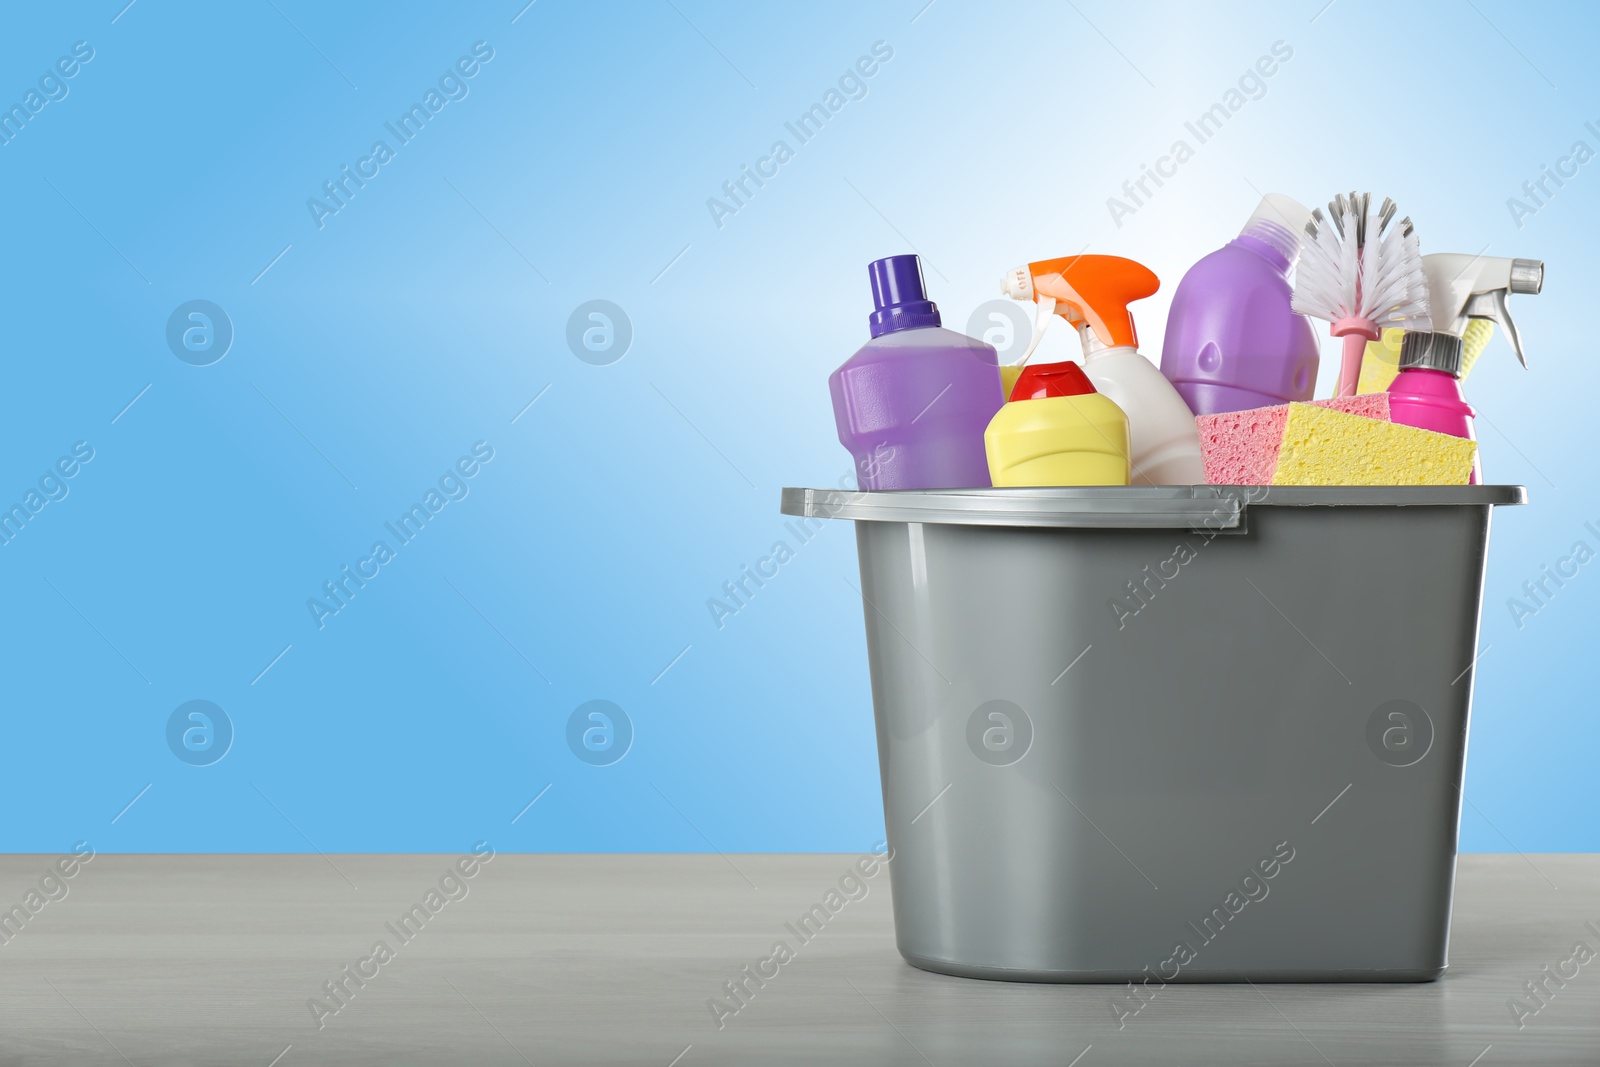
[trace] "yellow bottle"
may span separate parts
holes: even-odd
[[[1009,398],[1023,369],[1021,365],[1011,364],[1000,364],[999,369],[1003,396]]]
[[[1114,485],[1129,484],[1131,447],[1127,417],[1119,406],[1095,390],[1082,368],[1072,361],[1029,366],[1022,370],[1008,401],[992,419],[985,433],[985,445],[992,484],[997,487]]]

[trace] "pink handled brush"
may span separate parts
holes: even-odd
[[[1394,221],[1398,208],[1386,197],[1375,216],[1371,211],[1371,193],[1338,194],[1328,205],[1331,218],[1314,209],[1297,271],[1292,305],[1294,312],[1330,321],[1330,334],[1344,339],[1337,397],[1355,396],[1366,343],[1378,339],[1385,325],[1423,332],[1431,329],[1426,278],[1422,270],[1420,247],[1409,217]]]

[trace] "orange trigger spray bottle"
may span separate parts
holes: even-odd
[[[1006,273],[1002,278],[1002,293],[1015,299],[1036,301],[1044,321],[1052,311],[1078,328],[1084,352],[1083,370],[1094,387],[1126,414],[1131,441],[1131,485],[1185,485],[1205,483],[1199,440],[1194,414],[1156,365],[1137,351],[1137,334],[1128,304],[1154,294],[1160,286],[1156,275],[1140,263],[1116,256],[1081,255],[1035,262]],[[1035,329],[1035,345],[1044,330]]]

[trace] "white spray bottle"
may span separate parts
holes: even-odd
[[[1422,256],[1422,268],[1427,280],[1431,331],[1407,331],[1402,340],[1398,374],[1388,389],[1392,422],[1475,440],[1473,424],[1474,411],[1465,400],[1460,387],[1465,334],[1472,319],[1489,320],[1501,327],[1523,367],[1527,367],[1520,334],[1508,311],[1507,299],[1510,294],[1537,294],[1542,289],[1544,269],[1542,261],[1442,253]],[[1482,481],[1481,463],[1475,459],[1472,481],[1476,485]]]

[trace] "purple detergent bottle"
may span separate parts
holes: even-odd
[[[984,439],[985,428],[1004,402],[995,348],[983,342],[943,328],[937,306],[928,299],[917,255],[900,255],[874,261],[867,266],[876,310],[869,316],[871,339],[828,379],[840,441],[855,457],[858,488],[872,490],[990,487]]]
[[[1178,284],[1169,313],[1160,367],[1197,416],[1312,399],[1317,377],[1321,345],[1309,320],[1291,310],[1292,289],[1286,276],[1298,257],[1310,211],[1295,201],[1279,194],[1267,194],[1236,239],[1198,261]]]

